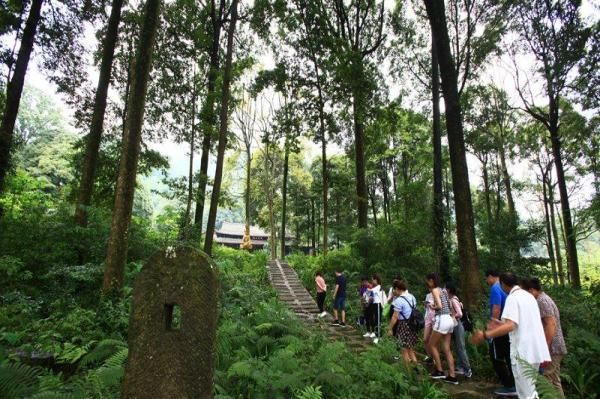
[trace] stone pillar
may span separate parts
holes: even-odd
[[[177,247],[158,252],[151,257],[135,280],[128,336],[129,354],[124,376],[122,395],[123,399],[168,398],[212,398],[218,302],[218,287],[216,265],[205,253],[190,247]]]

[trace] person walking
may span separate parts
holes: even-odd
[[[517,396],[514,377],[512,371],[510,353],[510,345],[508,333],[488,340],[488,344],[489,354],[492,361],[493,367],[502,385],[502,387],[493,392],[498,396],[515,397]],[[486,281],[490,289],[489,305],[490,311],[490,320],[498,322],[504,309],[507,294],[502,289],[499,280],[499,273],[495,270],[491,269],[486,271]]]
[[[367,325],[368,308],[369,302],[368,300],[369,296],[369,291],[372,287],[367,277],[363,276],[361,279],[361,284],[359,288],[359,299],[361,304],[362,314],[363,315],[359,317],[358,326]]]
[[[326,296],[327,286],[320,270],[315,273],[315,280],[317,296],[317,304],[320,312],[319,317],[323,317],[328,313],[324,311],[324,304]]]
[[[443,379],[446,383],[459,384],[456,378],[454,360],[450,346],[451,337],[454,326],[454,321],[450,313],[450,302],[446,290],[439,287],[439,276],[435,273],[429,273],[426,278],[427,285],[431,290],[434,302],[435,317],[433,323],[433,330],[428,342],[428,352],[433,356],[435,370],[431,373],[431,377],[435,379]],[[440,342],[442,343],[442,347],[448,366],[448,376],[444,373],[438,348]]]
[[[381,284],[381,278],[377,275],[372,276],[372,287],[369,291],[369,300],[367,320],[367,333],[362,336],[372,338],[375,344],[379,343],[380,333],[380,329],[382,313],[382,304],[386,301],[385,292],[382,291]]]
[[[455,326],[452,333],[456,355],[456,366],[457,364],[456,374],[461,374],[468,378],[472,378],[472,372],[469,359],[465,345],[465,330],[461,320],[463,313],[463,306],[457,294],[457,289],[454,283],[448,281],[445,285],[450,300],[451,308],[451,314],[455,321]]]
[[[535,380],[528,377],[526,371],[530,368],[538,370],[541,363],[552,361],[544,333],[538,304],[533,296],[517,284],[517,277],[512,273],[507,272],[501,274],[499,278],[503,291],[508,294],[500,322],[493,320],[488,323],[488,329],[484,331],[478,330],[474,332],[471,341],[475,344],[482,342],[488,338],[494,338],[508,334],[510,338],[510,354],[512,371],[514,376],[517,395],[519,399],[538,399],[538,394],[536,388]]]
[[[560,313],[558,307],[549,295],[542,291],[540,280],[537,278],[532,278],[524,281],[521,287],[533,295],[537,302],[539,309],[546,341],[550,352],[551,362],[543,367],[543,374],[558,390],[561,398],[565,397],[560,378],[560,365],[563,358],[567,353],[566,345],[563,334],[560,318]]]
[[[402,347],[402,356],[405,363],[417,364],[417,360],[414,348],[417,342],[417,332],[410,327],[408,322],[416,305],[416,300],[414,296],[408,292],[407,287],[405,282],[401,280],[394,280],[392,288],[394,298],[393,303],[393,314],[388,326],[387,336],[392,336],[396,333],[397,338]]]
[[[424,304],[425,310],[425,321],[423,333],[423,341],[425,349],[426,355],[424,361],[428,364],[432,364],[433,360],[428,350],[428,344],[433,328],[433,321],[435,317],[435,310],[433,307],[434,305],[433,296],[430,289],[428,287],[428,292],[425,298]]]
[[[346,301],[346,278],[341,270],[338,268],[335,272],[335,279],[336,283],[333,294],[334,303],[333,307],[334,315],[333,325],[345,326],[346,324],[345,299]],[[341,321],[338,317],[338,310],[341,316]]]

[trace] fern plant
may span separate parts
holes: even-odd
[[[128,348],[122,348],[106,360],[100,368],[91,371],[88,375],[88,380],[93,382],[97,392],[113,389],[120,387],[120,383],[124,373],[124,369],[128,354]]]
[[[594,391],[598,390],[598,381],[599,374],[592,371],[587,361],[580,363],[574,363],[568,373],[564,374],[564,379],[574,390],[578,398],[585,399],[594,399],[598,398],[598,394]]]
[[[534,367],[526,361],[518,357],[517,360],[521,366],[523,371],[524,376],[529,379],[535,381],[536,390],[541,399],[559,399],[561,398],[560,394],[556,388],[551,384],[549,380],[539,373],[539,370]]]
[[[0,398],[5,399],[3,398],[9,399],[27,397],[35,393],[38,387],[40,377],[43,373],[43,370],[37,367],[32,367],[23,363],[6,360],[0,364]]]
[[[314,387],[316,386],[309,385],[301,389],[296,390],[294,394],[295,395],[295,399],[323,399],[323,395],[321,391],[321,387],[319,386]]]
[[[86,368],[90,366],[100,364],[106,360],[116,353],[120,352],[124,348],[126,348],[126,345],[123,341],[114,339],[106,339],[99,342],[90,350],[83,356],[82,356],[78,366],[81,369]]]

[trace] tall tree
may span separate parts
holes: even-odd
[[[431,51],[431,73],[432,113],[433,175],[433,251],[436,267],[443,279],[449,279],[449,264],[444,235],[444,215],[443,192],[443,179],[442,170],[443,166],[442,147],[441,118],[439,105],[440,97],[440,81],[437,51],[435,41],[432,36]]]
[[[248,250],[252,249],[252,244],[250,235],[251,215],[250,209],[251,195],[251,177],[252,155],[252,148],[254,141],[255,125],[257,121],[257,107],[262,103],[255,100],[257,99],[249,100],[247,91],[243,88],[242,101],[235,115],[235,121],[238,129],[241,135],[241,140],[243,144],[246,157],[246,177],[244,197],[244,205],[245,231],[241,248]]]
[[[83,227],[87,226],[87,209],[90,205],[91,201],[97,165],[107,101],[108,90],[111,78],[111,74],[114,54],[118,36],[118,29],[121,17],[121,11],[124,0],[113,0],[111,8],[111,13],[108,21],[106,33],[102,45],[102,58],[98,83],[95,95],[93,115],[91,121],[90,130],[86,138],[86,147],[77,201],[75,211],[75,219],[77,224]]]
[[[560,100],[572,82],[572,71],[578,66],[585,54],[585,47],[590,35],[590,29],[584,25],[580,17],[580,1],[561,0],[550,2],[543,0],[534,0],[530,1],[519,1],[515,4],[513,23],[520,36],[520,42],[535,56],[537,72],[542,78],[545,92],[548,102],[547,108],[537,107],[519,80],[519,72],[517,68],[517,89],[526,110],[531,116],[543,124],[549,132],[551,143],[561,204],[562,215],[566,236],[566,244],[567,261],[573,287],[577,288],[581,287],[575,234],[566,184],[560,128]]]
[[[195,146],[196,130],[196,103],[197,99],[196,78],[195,67],[192,79],[192,97],[191,101],[190,130],[189,144],[190,144],[188,179],[188,190],[186,204],[186,209],[183,217],[182,230],[182,237],[187,238],[191,219],[191,209],[194,196],[193,191],[194,174],[193,170]]]
[[[227,143],[227,139],[229,115],[230,87],[232,72],[233,48],[233,44],[238,12],[238,0],[233,0],[231,4],[229,13],[230,17],[227,38],[227,50],[223,76],[220,116],[219,136],[216,167],[212,195],[208,218],[204,248],[204,251],[210,256],[212,252],[213,239],[220,193],[225,151]]]
[[[547,177],[553,162],[548,162],[545,166],[538,156],[538,167],[540,170],[540,181],[542,185],[542,199],[544,210],[546,237],[547,250],[551,265],[553,281],[555,285],[558,285],[558,273],[556,265],[556,259],[554,253],[554,248],[552,232],[553,231],[550,222],[550,218],[548,194]],[[560,285],[564,285],[564,281],[562,281]],[[559,255],[558,259],[561,259]]]
[[[368,228],[368,192],[366,179],[365,136],[364,132],[369,108],[369,104],[374,91],[372,74],[375,70],[370,62],[370,58],[381,46],[384,40],[383,30],[384,22],[384,3],[375,1],[352,0],[348,2],[338,0],[331,2],[322,0],[318,0],[318,21],[325,24],[323,30],[328,36],[327,44],[337,66],[338,80],[351,98],[351,111],[354,129],[354,150],[356,174],[356,189],[358,209],[358,228]]]
[[[210,44],[209,67],[207,79],[207,90],[205,102],[201,111],[200,117],[201,121],[201,129],[203,134],[201,162],[198,183],[194,223],[198,226],[198,230],[202,229],[206,190],[208,179],[208,169],[211,146],[216,124],[215,109],[215,102],[217,94],[216,86],[219,73],[220,57],[220,39],[224,13],[225,9],[225,0],[219,0],[219,5],[217,9],[216,0],[210,0],[210,19],[209,30]]]
[[[11,148],[13,143],[14,129],[24,85],[24,81],[33,47],[37,28],[40,21],[41,9],[43,0],[32,0],[26,24],[22,35],[21,42],[13,75],[7,85],[5,109],[0,126],[0,194],[2,194],[6,183],[6,179],[10,166],[10,160]],[[0,207],[0,217],[2,213],[2,209]]]
[[[283,176],[282,199],[281,238],[281,258],[285,258],[286,252],[287,223],[288,217],[287,213],[288,188],[290,155],[299,151],[297,140],[300,134],[300,121],[293,116],[297,105],[294,101],[295,91],[292,87],[291,92],[286,92],[286,98],[283,108],[279,112],[282,116],[280,124],[280,128],[284,137],[284,165]],[[287,96],[291,93],[291,97],[288,101]]]
[[[113,212],[111,230],[107,250],[102,291],[107,293],[113,290],[121,291],[123,283],[124,270],[127,258],[128,237],[132,211],[139,154],[140,150],[148,80],[149,75],[152,65],[152,60],[156,35],[159,23],[161,7],[161,0],[147,0],[145,7],[144,18],[132,73],[132,81],[125,132],[122,143],[121,156]]]
[[[322,188],[323,216],[323,254],[326,255],[328,250],[328,238],[329,234],[328,229],[328,192],[329,188],[327,166],[327,133],[326,124],[325,101],[323,82],[323,61],[319,54],[318,49],[319,25],[315,23],[311,23],[310,18],[316,16],[308,11],[302,5],[301,1],[299,8],[303,25],[305,38],[304,42],[308,52],[308,56],[314,70],[314,85],[317,91],[317,109],[319,122],[318,127],[319,136],[321,143]]]
[[[317,40],[319,37],[319,24],[311,23],[311,18],[315,17],[314,13],[307,12],[307,8],[302,6],[302,1],[300,1],[299,8],[302,21],[305,47],[314,71],[314,86],[317,90],[317,109],[319,122],[318,135],[321,142],[321,161],[323,214],[323,255],[326,255],[329,248],[328,237],[329,239],[329,182],[327,168],[327,137],[324,88],[323,53],[318,51],[319,45]]]
[[[432,0],[424,0],[433,35],[436,45],[445,105],[449,149],[457,226],[458,249],[462,273],[462,283],[466,306],[474,308],[478,307],[480,287],[479,264],[475,236],[474,221],[462,124],[461,107],[459,100],[456,71],[450,48],[450,42],[446,22],[444,2]]]

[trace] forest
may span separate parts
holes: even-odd
[[[344,270],[354,292],[362,275],[380,274],[387,288],[400,275],[420,301],[425,297],[425,274],[438,271],[444,281],[456,281],[462,300],[482,328],[488,315],[485,270],[494,269],[539,278],[559,308],[568,351],[561,371],[566,398],[600,398],[600,3],[593,0],[109,0],[2,0],[0,8],[0,398],[119,398],[128,352],[128,331],[134,280],[151,255],[167,247],[186,246],[201,250],[216,261],[220,286],[213,394],[215,398],[346,398],[355,397],[450,398],[451,392],[395,360],[398,348],[388,339],[360,354],[305,325],[279,299],[264,269],[269,260],[285,258],[314,297],[314,273],[321,270],[329,284],[334,284],[334,270]],[[264,248],[227,248],[215,234],[226,223],[240,223],[250,241],[250,227],[258,226],[268,235]],[[477,381],[494,381],[494,372],[485,347],[467,346]],[[358,297],[348,301],[348,318],[353,324],[361,312]],[[541,398],[553,398],[553,391],[540,389]]]

